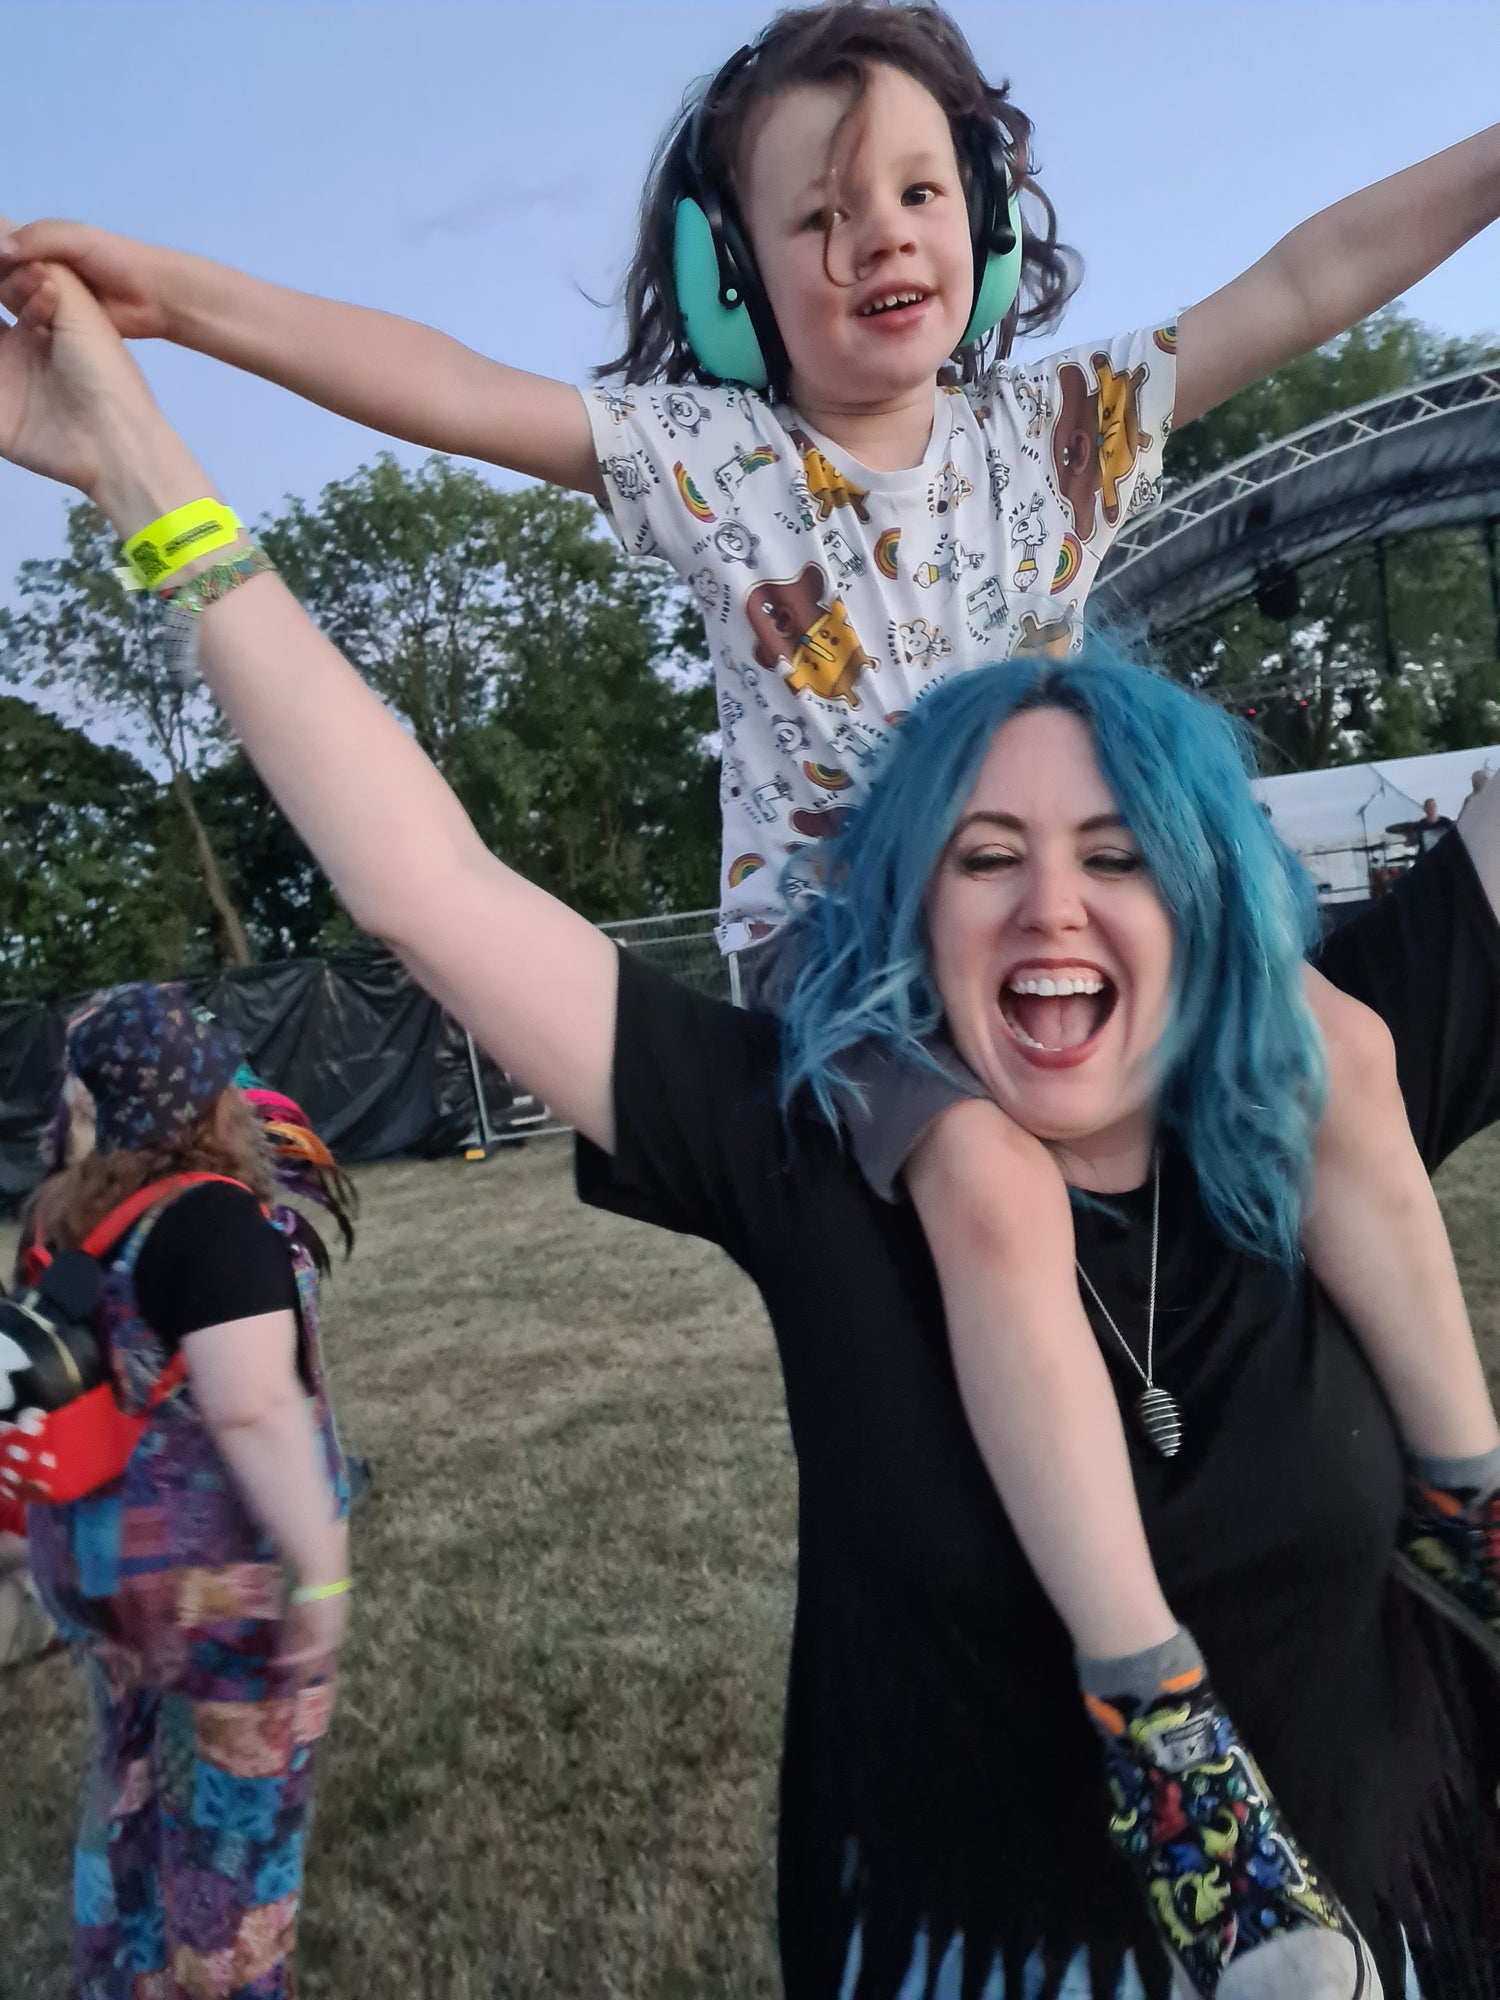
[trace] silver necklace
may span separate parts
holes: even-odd
[[[1147,1325],[1146,1359],[1144,1367],[1126,1340],[1075,1253],[1075,1265],[1079,1277],[1145,1386],[1136,1403],[1136,1414],[1145,1435],[1164,1458],[1175,1457],[1182,1440],[1182,1420],[1176,1398],[1154,1382],[1154,1341],[1159,1235],[1160,1192],[1160,1153],[1153,1158],[1153,1215]]]

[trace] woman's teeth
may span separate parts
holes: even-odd
[[[1057,978],[1029,976],[1007,980],[1008,990],[1018,994],[1046,997],[1059,997],[1075,995],[1094,995],[1103,991],[1104,981],[1096,974],[1082,974]]]

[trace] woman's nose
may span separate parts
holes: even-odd
[[[1047,935],[1075,931],[1087,922],[1083,884],[1075,869],[1033,861],[1027,872],[1020,915],[1021,921],[1030,929]]]

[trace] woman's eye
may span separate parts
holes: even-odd
[[[1144,869],[1144,858],[1138,854],[1119,852],[1098,852],[1088,856],[1085,865],[1094,872],[1114,876],[1129,876]]]
[[[986,875],[1003,871],[1019,865],[1021,857],[1010,850],[987,848],[968,852],[959,858],[959,868],[967,875]]]

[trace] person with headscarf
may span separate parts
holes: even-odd
[[[316,1745],[326,1729],[349,1604],[346,1476],[322,1375],[317,1308],[321,1250],[308,1223],[279,1201],[272,1151],[260,1118],[234,1081],[242,1056],[227,1034],[172,987],[122,988],[71,1028],[69,1070],[94,1100],[95,1148],[49,1181],[39,1223],[47,1250],[73,1249],[118,1204],[150,1184],[186,1175],[212,1176],[163,1194],[110,1250],[97,1323],[118,1401],[148,1422],[122,1476],[77,1502],[28,1508],[31,1561],[41,1596],[85,1667],[96,1724],[73,1874],[77,1981],[80,2000],[137,2000],[141,1994],[188,1992],[208,2000],[289,2000]],[[182,1387],[152,1408],[152,1390],[180,1353],[187,1369]]]

